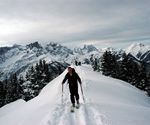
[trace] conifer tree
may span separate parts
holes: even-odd
[[[111,52],[109,51],[105,51],[103,55],[102,54],[101,65],[102,73],[105,75],[109,76],[110,74],[110,69],[109,71],[110,67],[110,56]]]
[[[117,61],[116,56],[111,54],[111,51],[105,51],[103,55],[102,56],[101,61],[101,65],[102,73],[107,76],[117,77],[117,75],[119,68],[118,70],[118,65]]]
[[[93,62],[93,70],[96,71],[99,69],[98,64],[98,59],[96,57]]]
[[[137,87],[142,90],[146,90],[146,86],[148,86],[148,81],[145,67],[143,63],[138,67],[139,70],[137,74],[138,74],[136,78],[137,80],[137,84],[138,82]]]
[[[119,75],[119,79],[121,79],[125,81],[127,81],[128,71],[127,63],[128,61],[128,57],[125,52],[124,54],[123,52],[121,63],[120,61]]]
[[[4,85],[0,80],[0,107],[4,105],[4,100],[5,96],[4,93],[5,95],[4,90]]]

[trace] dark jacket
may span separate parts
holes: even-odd
[[[62,83],[64,84],[66,81],[67,80],[68,80],[69,86],[72,87],[78,87],[78,85],[77,80],[81,85],[81,79],[80,78],[76,72],[74,72],[71,76],[68,72],[66,75]]]

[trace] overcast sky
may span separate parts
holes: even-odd
[[[100,46],[106,47],[110,46],[115,47],[123,47],[128,45],[134,42],[139,42],[144,43],[150,45],[150,0],[0,0],[0,46],[11,45],[15,43],[22,44],[26,44],[30,42],[39,41],[53,41],[61,43],[68,45],[79,45],[79,43],[84,44],[94,44]]]

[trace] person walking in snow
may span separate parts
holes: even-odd
[[[78,82],[81,84],[82,83],[80,78],[78,74],[76,73],[74,68],[68,67],[68,72],[65,76],[62,82],[62,86],[66,81],[67,80],[68,80],[70,93],[70,97],[72,104],[73,107],[75,107],[75,98],[77,103],[77,108],[79,105],[79,101],[78,86]]]

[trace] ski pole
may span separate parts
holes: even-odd
[[[84,97],[82,85],[80,84],[82,96],[83,98],[84,103],[85,102],[85,98]]]
[[[63,83],[62,85],[62,98],[63,96]]]
[[[62,84],[62,105],[63,103],[63,82]]]

